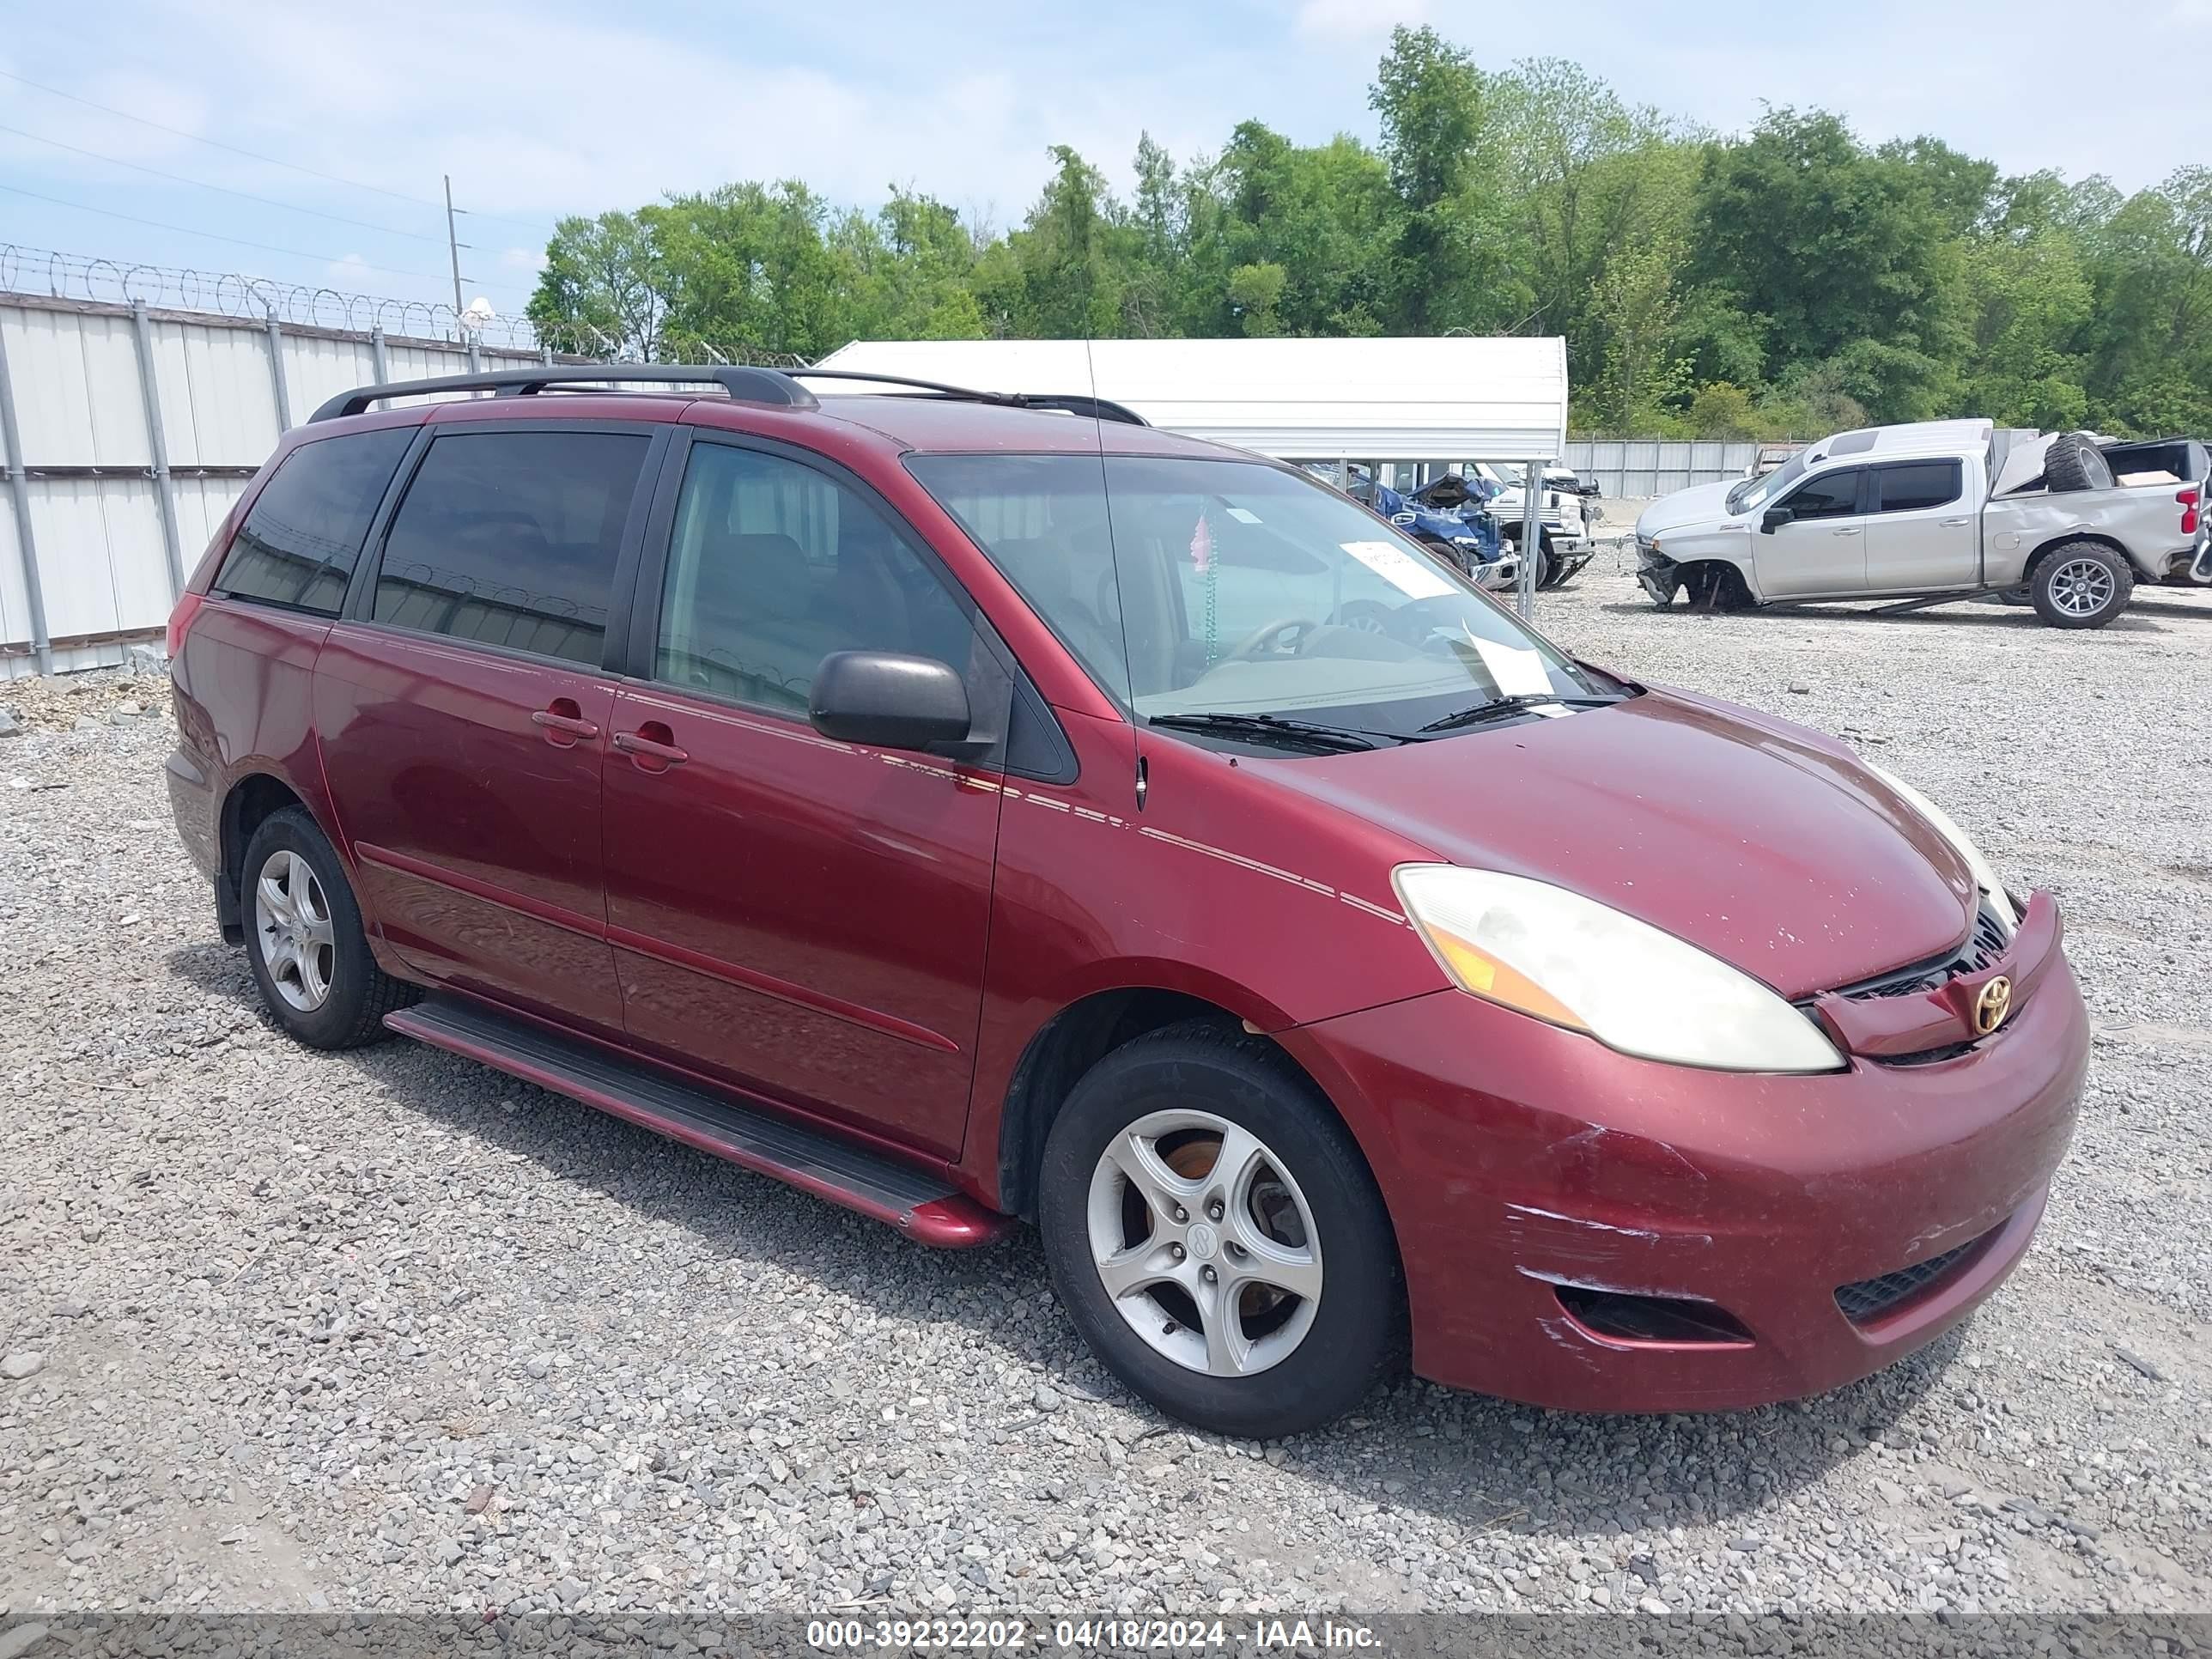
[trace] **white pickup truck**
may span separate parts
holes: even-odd
[[[2065,629],[2100,628],[2122,611],[2136,583],[2212,584],[2212,515],[2205,511],[2210,460],[2203,443],[2188,438],[2123,443],[2086,434],[2022,434],[1975,419],[1873,428],[1838,434],[1808,447],[1779,469],[1754,478],[1695,487],[1656,501],[1638,520],[1638,581],[1661,606],[1685,590],[1693,602],[1724,608],[1823,600],[1892,599],[1901,610],[2023,590],[2045,623]]]

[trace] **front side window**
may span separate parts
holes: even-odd
[[[1847,469],[1814,477],[1778,505],[1788,507],[1796,520],[1817,520],[1855,515],[1858,513],[1857,501],[1863,469]]]
[[[340,435],[303,443],[288,455],[256,498],[211,586],[226,596],[258,600],[331,617],[338,614],[376,508],[397,466],[416,433],[410,426]]]
[[[1958,501],[1963,491],[1962,464],[1954,459],[1899,465],[1879,469],[1875,475],[1880,485],[1880,510],[1883,512],[1933,509]]]
[[[1381,737],[1413,737],[1440,717],[1502,698],[1590,695],[1605,688],[1389,525],[1295,471],[1255,461],[1117,456],[975,454],[911,456],[909,471],[957,520],[1099,684],[1147,720],[1210,714],[1296,718]]]
[[[907,536],[849,486],[795,459],[703,441],[691,449],[677,511],[660,607],[653,678],[805,718],[816,669],[826,655],[844,650],[872,650],[933,658],[968,674],[974,703],[983,665],[967,606],[953,596]]]
[[[373,608],[376,621],[582,664],[600,663],[617,554],[650,440],[642,434],[545,431],[449,434],[435,438],[410,484],[386,538]]]

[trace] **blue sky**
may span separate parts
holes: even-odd
[[[2212,59],[2212,0],[2153,0],[2129,11],[2124,43],[2079,49],[2081,0],[2025,0],[2008,8],[1875,0],[1811,7],[1706,3],[1548,5],[1511,0],[1245,0],[1074,8],[961,1],[920,7],[849,0],[810,8],[697,0],[586,5],[401,0],[341,9],[288,0],[56,5],[0,0],[0,242],[256,275],[402,297],[449,298],[439,177],[450,171],[464,206],[467,293],[519,310],[551,220],[740,178],[799,175],[839,201],[873,205],[894,180],[929,191],[1000,228],[1019,219],[1048,172],[1046,145],[1068,142],[1121,180],[1140,130],[1182,156],[1218,147],[1236,120],[1254,115],[1304,142],[1374,131],[1365,91],[1393,21],[1430,22],[1493,69],[1534,54],[1576,58],[1630,96],[1724,131],[1748,125],[1765,102],[1833,106],[1871,138],[1931,131],[2013,171],[2104,172],[2130,190],[2212,155],[2202,65]]]

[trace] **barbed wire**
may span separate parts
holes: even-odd
[[[100,303],[136,303],[294,325],[465,342],[472,336],[483,345],[514,349],[603,351],[612,356],[615,343],[586,325],[574,325],[571,340],[546,339],[527,318],[466,318],[449,304],[363,295],[334,288],[247,275],[84,256],[10,244],[0,244],[0,290],[40,293],[52,298]]]
[[[0,242],[0,292],[42,294],[50,298],[99,304],[134,304],[211,313],[247,320],[368,332],[381,329],[387,336],[477,343],[489,349],[543,352],[617,362],[638,360],[635,348],[580,319],[540,324],[526,318],[470,314],[446,303],[396,299],[252,276],[73,254]],[[664,337],[661,351],[678,350],[675,361],[793,368],[808,366],[805,357],[727,341],[718,346],[693,334]]]

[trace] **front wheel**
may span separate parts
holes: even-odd
[[[241,898],[247,924],[246,950],[252,975],[268,1011],[293,1038],[310,1047],[332,1049],[359,1046],[383,1036],[383,1015],[416,999],[416,988],[380,972],[369,950],[360,912],[335,850],[304,809],[294,807],[275,812],[258,827],[245,852]]]
[[[2063,544],[2042,557],[2030,577],[2029,594],[2037,613],[2051,626],[2073,629],[2101,628],[2126,608],[2133,587],[2133,572],[2124,559],[2102,543],[2078,540]]]
[[[1209,1431],[1267,1439],[1313,1428],[1352,1408],[1404,1353],[1404,1297],[1393,1231],[1359,1149],[1320,1093],[1272,1043],[1206,1021],[1148,1033],[1109,1054],[1079,1082],[1048,1135],[1038,1194],[1043,1242],[1056,1290],[1099,1359],[1134,1391],[1168,1413]]]

